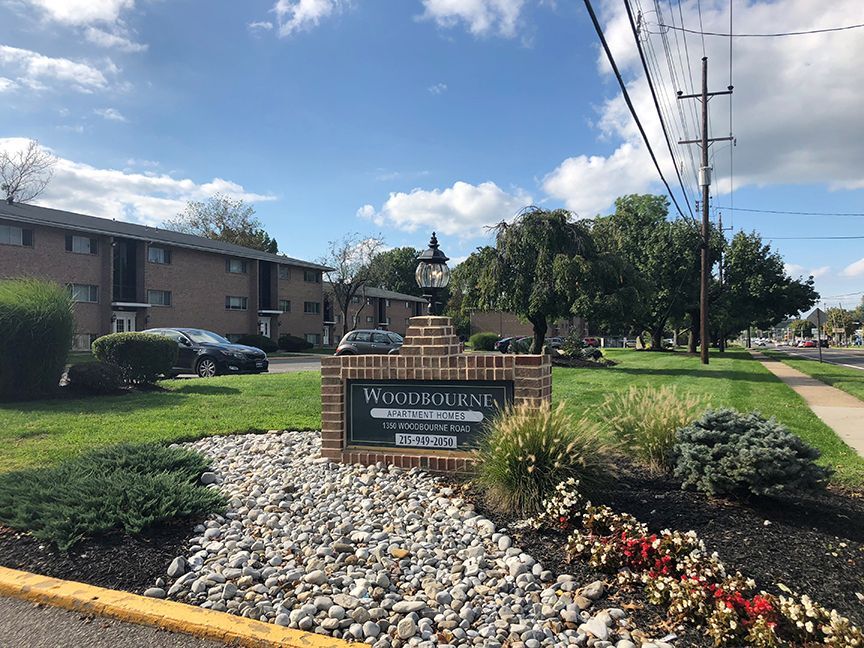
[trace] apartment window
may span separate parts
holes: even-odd
[[[365,319],[367,324],[373,324],[374,322],[374,317],[372,316],[366,316],[366,318]]]
[[[68,284],[69,291],[72,301],[83,303],[98,303],[98,285],[80,284]]]
[[[278,271],[278,276],[280,280],[290,280],[291,273],[290,271],[290,267],[285,265],[280,265]]]
[[[233,343],[237,343],[243,336],[244,338],[244,334],[238,333],[230,333],[225,336],[229,341]]]
[[[410,308],[410,303],[409,301],[405,301],[405,308],[408,309]]]
[[[366,300],[366,305],[372,305],[373,301],[373,298],[369,297],[367,297]]]
[[[97,336],[93,334],[76,334],[73,339],[73,349],[85,351],[90,350],[92,344]]]
[[[351,300],[353,302],[351,303],[359,304],[360,302],[361,301],[359,296],[353,296]]]
[[[66,250],[78,254],[90,254],[94,255],[98,253],[98,242],[96,238],[87,237],[76,235],[66,235]]]
[[[248,297],[232,296],[226,296],[225,303],[225,308],[228,310],[239,310],[243,311],[247,310],[248,301]]]
[[[320,308],[321,304],[318,302],[304,302],[304,313],[311,314],[320,314]]]
[[[388,309],[391,305],[391,301],[392,300],[388,299],[386,301],[386,307],[388,307]]]
[[[152,263],[166,265],[171,263],[171,252],[168,248],[153,246],[148,246],[148,261]]]
[[[278,305],[280,310],[284,312],[290,312],[291,310],[291,301],[289,300],[279,300]]]
[[[230,273],[241,274],[247,273],[247,261],[243,259],[238,259],[230,258],[226,260],[226,271]]]
[[[321,334],[311,334],[307,333],[305,336],[306,341],[312,344],[317,347],[321,345]]]
[[[0,225],[0,244],[33,247],[33,230],[10,225]]]
[[[308,282],[319,283],[321,279],[321,275],[320,272],[312,270],[304,270],[304,281]]]
[[[171,292],[162,290],[147,290],[147,301],[153,306],[171,306]]]

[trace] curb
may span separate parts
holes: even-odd
[[[155,627],[234,645],[258,648],[346,648],[352,644],[328,636],[305,632],[230,614],[206,609],[182,603],[146,597],[130,593],[47,577],[16,570],[0,567],[0,596],[12,597],[32,602],[116,619],[120,621]]]

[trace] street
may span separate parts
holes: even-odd
[[[822,356],[824,361],[861,370],[864,370],[864,350],[855,350],[839,348],[822,348]],[[816,360],[819,358],[819,349],[815,348],[808,348],[778,347],[777,350],[788,354],[794,356],[804,357]]]

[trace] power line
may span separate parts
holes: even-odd
[[[655,155],[643,126],[634,107],[625,83],[609,47],[590,0],[584,0],[587,9],[596,32],[621,89],[625,101],[638,128],[655,167],[675,206],[682,218],[686,217],[662,171]]]
[[[763,236],[764,239],[769,240],[851,240],[864,239],[864,235],[859,236],[823,236],[801,237],[775,237]]]
[[[643,67],[651,94],[661,125],[665,141],[674,165],[676,174],[684,196],[687,197],[687,191],[681,176],[663,116],[653,81],[649,72],[648,66],[638,34],[629,0],[625,0],[624,4],[626,9],[631,29]],[[690,218],[695,222],[695,218],[693,214],[688,200],[687,205],[690,212]]]
[[[831,28],[790,32],[770,33],[741,33],[737,34],[729,33],[711,32],[699,30],[694,30],[676,26],[663,24],[661,23],[659,27],[681,31],[702,36],[713,36],[730,38],[761,37],[781,37],[825,33],[842,31],[856,29],[864,27],[864,23]]]
[[[797,211],[774,210],[758,209],[730,206],[723,207],[715,207],[715,209],[759,213],[786,215],[817,216],[829,216],[852,217],[864,217],[864,213],[860,212],[819,212]]]

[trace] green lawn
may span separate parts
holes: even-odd
[[[698,358],[682,353],[658,353],[617,350],[607,350],[607,356],[620,363],[611,369],[578,370],[555,368],[553,372],[553,400],[566,399],[573,413],[594,416],[598,405],[613,391],[630,385],[651,386],[675,385],[681,392],[703,396],[710,405],[731,407],[743,411],[757,410],[765,416],[774,416],[796,434],[822,452],[821,463],[832,466],[837,472],[836,481],[856,485],[864,484],[864,461],[809,409],[803,399],[776,378],[744,350],[734,349],[723,354],[712,353],[708,367],[701,366]]]
[[[782,352],[772,351],[767,351],[766,354],[812,377],[846,392],[864,401],[864,370],[851,368],[829,363],[820,363],[814,360],[790,356]]]
[[[320,429],[320,376],[318,372],[298,372],[285,374],[229,376],[206,379],[173,380],[162,383],[167,391],[143,392],[125,395],[76,399],[60,399],[0,404],[0,472],[31,466],[45,465],[76,454],[81,450],[123,442],[153,442],[186,440],[214,434],[289,428],[302,429]]]
[[[228,376],[211,379],[176,380],[163,383],[165,391],[119,396],[50,400],[0,405],[0,472],[28,466],[48,464],[89,448],[121,442],[176,441],[217,434],[285,428],[316,429],[320,427],[320,377],[317,371],[254,376]],[[732,407],[744,411],[757,410],[767,416],[774,416],[823,453],[823,462],[836,468],[838,481],[850,484],[864,484],[864,461],[809,410],[804,401],[742,350],[729,350],[725,355],[713,354],[709,367],[701,367],[698,358],[682,353],[656,353],[609,349],[606,354],[620,363],[611,369],[555,369],[553,375],[553,399],[566,400],[574,414],[598,417],[597,408],[609,394],[632,385],[647,386],[675,385],[684,392],[702,395],[710,405]]]

